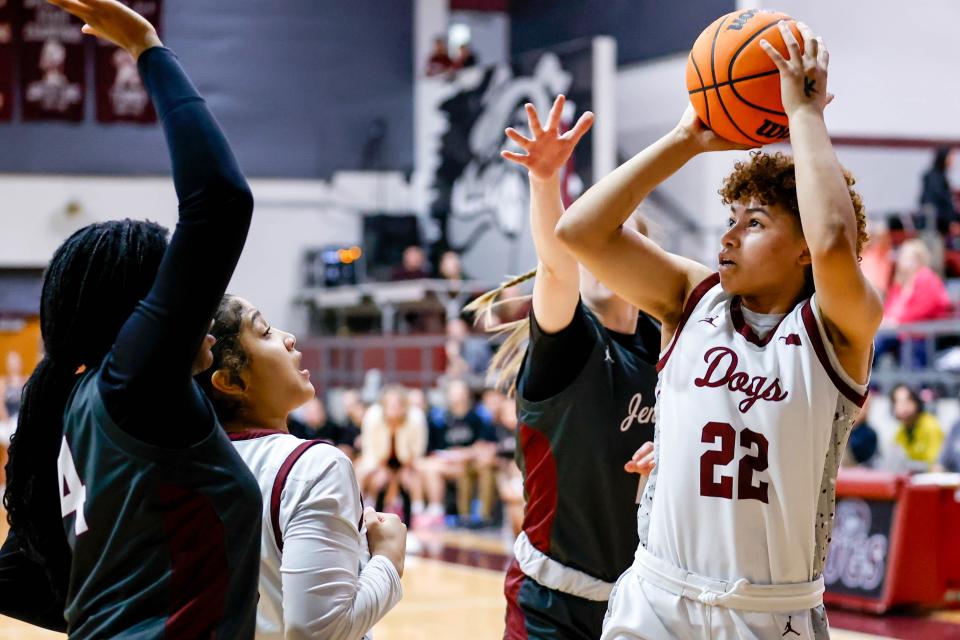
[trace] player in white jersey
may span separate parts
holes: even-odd
[[[637,513],[641,541],[632,567],[621,577],[610,600],[602,638],[801,638],[827,638],[821,575],[830,538],[838,463],[868,380],[872,340],[882,315],[881,301],[859,270],[858,256],[866,236],[862,201],[836,158],[824,121],[828,55],[822,43],[803,25],[804,54],[790,31],[781,27],[790,55],[786,60],[765,43],[764,48],[778,66],[794,156],[755,154],[738,164],[719,192],[731,210],[719,257],[719,272],[667,252],[621,225],[642,199],[657,185],[700,152],[739,148],[713,135],[689,108],[675,129],[598,183],[573,204],[556,228],[559,237],[586,267],[618,294],[662,321],[662,333],[656,445],[657,463]]]
[[[400,600],[406,530],[397,516],[363,510],[359,488],[350,459],[336,447],[322,441],[305,441],[286,432],[287,415],[315,395],[306,370],[299,370],[299,356],[293,335],[270,327],[259,311],[241,298],[225,296],[218,309],[210,332],[215,338],[213,366],[199,379],[236,449],[259,483],[263,498],[260,570],[256,636],[260,640],[288,638],[338,638],[358,640]]]

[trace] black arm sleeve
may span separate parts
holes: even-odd
[[[0,614],[51,630],[65,632],[67,626],[64,617],[65,602],[59,598],[51,587],[48,576],[42,567],[25,556],[16,540],[14,532],[10,532],[0,551]],[[61,585],[61,592],[66,593],[67,585]]]
[[[158,47],[145,51],[138,60],[139,70],[161,120],[169,150],[175,187],[179,202],[179,219],[152,289],[123,326],[101,370],[100,390],[109,413],[117,425],[143,441],[170,446],[192,444],[208,434],[213,423],[209,411],[191,377],[192,363],[239,258],[250,224],[253,206],[252,194],[227,142],[212,114],[171,51]]]
[[[585,365],[595,345],[594,333],[589,326],[581,301],[577,305],[574,315],[569,325],[555,334],[547,334],[541,329],[531,309],[530,316],[530,339],[525,361],[518,382],[518,389],[526,400],[534,402],[549,399],[567,388],[577,377]]]

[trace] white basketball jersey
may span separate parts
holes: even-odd
[[[654,555],[696,574],[723,580],[746,579],[757,585],[813,581],[822,572],[833,519],[836,475],[853,419],[863,403],[866,386],[854,383],[841,368],[824,331],[815,296],[797,305],[763,340],[745,323],[739,298],[724,292],[715,273],[693,290],[675,334],[659,363],[656,482],[651,483],[640,512],[641,543]]]
[[[238,452],[259,482],[263,498],[260,575],[256,638],[260,640],[285,639],[282,577],[281,573],[283,533],[295,510],[308,501],[309,489],[315,480],[325,476],[329,467],[341,464],[350,465],[349,459],[337,448],[329,444],[303,440],[292,435],[277,431],[261,430],[229,435]],[[344,499],[339,501],[351,511],[343,516],[354,524],[363,552],[363,562],[369,559],[365,529],[361,529],[362,506],[360,502],[358,487],[343,487]]]

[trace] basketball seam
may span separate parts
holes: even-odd
[[[693,94],[703,92],[725,86],[731,85],[735,83],[757,79],[778,73],[780,72],[776,69],[769,71],[742,77],[732,81],[727,81],[708,86],[702,86],[698,89],[688,90],[688,94]]]
[[[717,77],[716,60],[715,56],[717,49],[717,39],[720,34],[720,30],[730,16],[728,15],[721,21],[713,35],[713,43],[710,48],[710,71],[713,75],[713,85],[717,86]],[[736,130],[740,132],[743,137],[756,143],[762,145],[763,142],[746,134],[734,120],[730,117],[730,113],[727,109],[727,105],[723,104],[723,98],[720,94],[720,89],[714,89],[717,94],[717,101],[730,122]],[[704,100],[709,102],[711,96],[704,94]]]
[[[721,108],[734,128],[746,138],[761,145],[765,143],[745,133],[734,120],[727,109],[720,94],[719,87],[715,91]],[[720,30],[725,23],[726,18],[718,25],[711,48],[711,70],[714,84],[716,85],[715,58],[715,49],[716,43]],[[708,101],[708,95],[705,95],[705,100]]]
[[[704,84],[702,76],[695,59],[691,52],[690,60],[701,84],[702,89]],[[704,98],[706,121],[707,126],[709,127],[711,119],[710,117],[709,102],[708,97],[705,93]],[[691,95],[695,92],[689,92]]]
[[[778,17],[766,25],[759,29],[746,40],[734,54],[731,58],[728,68],[728,75],[731,79],[730,87],[735,96],[745,104],[757,110],[779,116],[786,116],[785,112],[769,109],[755,104],[747,100],[736,90],[735,86],[736,82],[753,78],[739,78],[736,80],[732,80],[733,75],[732,73],[735,62],[740,53],[754,40],[767,30],[776,25],[783,19]]]

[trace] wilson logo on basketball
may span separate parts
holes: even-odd
[[[758,10],[748,10],[738,16],[736,20],[727,27],[728,30],[734,30],[738,31],[743,29],[747,22],[759,12]]]
[[[761,126],[756,130],[756,134],[760,136],[777,139],[784,139],[789,137],[789,128],[781,124],[765,119]]]
[[[740,412],[745,413],[759,401],[780,402],[788,398],[788,392],[782,388],[778,377],[771,381],[765,376],[750,376],[747,372],[738,371],[739,358],[733,350],[727,347],[719,346],[708,350],[703,359],[708,365],[703,376],[694,380],[694,384],[698,387],[716,388],[725,387],[731,391],[743,393],[746,397],[738,405]]]

